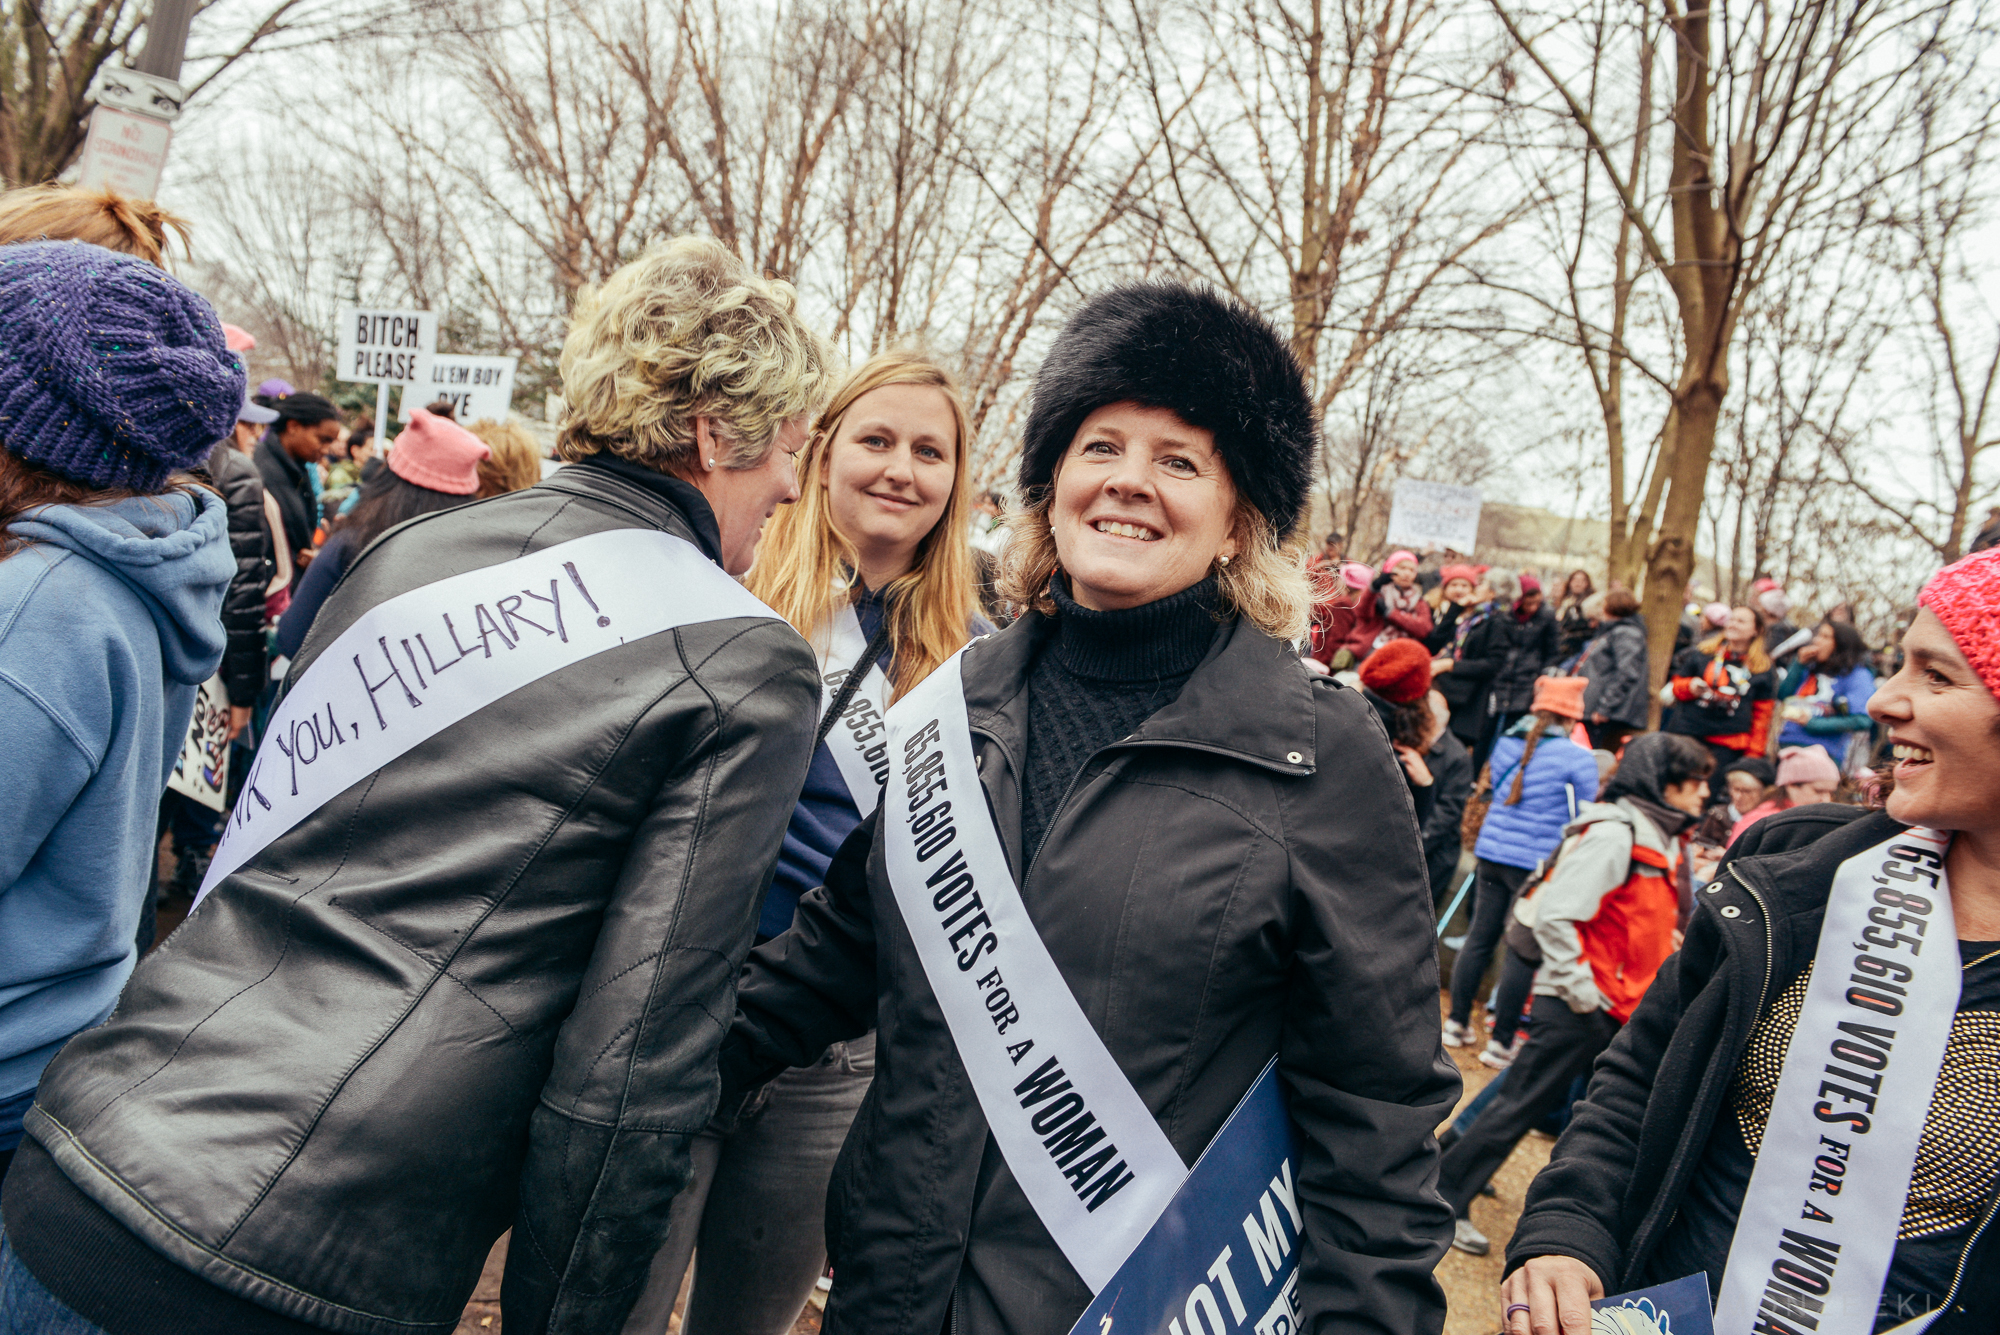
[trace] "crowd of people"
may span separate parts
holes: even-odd
[[[0,1335],[449,1332],[503,1233],[505,1330],[663,1335],[683,1295],[682,1331],[785,1333],[830,1272],[824,1330],[1063,1335],[1159,1215],[1152,1171],[1196,1163],[1266,1068],[1275,1068],[1297,1144],[1248,1242],[1296,1266],[1276,1329],[1439,1332],[1445,1250],[1489,1251],[1470,1209],[1523,1135],[1553,1120],[1564,1129],[1507,1245],[1508,1335],[1582,1330],[1594,1299],[1700,1272],[1728,1330],[1850,1335],[1928,1319],[1930,1335],[1988,1330],[2000,1294],[2000,706],[2000,551],[1929,572],[1901,642],[1875,654],[1838,608],[1803,630],[1782,587],[1760,578],[1737,606],[1693,598],[1661,685],[1633,590],[1399,548],[1366,565],[1335,534],[1305,551],[1319,429],[1302,371],[1267,320],[1216,293],[1167,281],[1117,285],[1083,302],[1037,369],[1010,494],[974,488],[968,409],[948,368],[909,349],[843,367],[788,285],[695,236],[662,242],[580,297],[559,359],[566,413],[551,461],[516,427],[420,408],[393,438],[282,381],[248,387],[249,338],[162,266],[176,220],[113,194],[48,187],[0,196],[0,731],[23,775],[0,874]],[[220,673],[236,743],[225,812],[166,789],[202,685]],[[1226,1247],[1193,1297],[1184,1335],[1249,1328]],[[187,918],[156,944],[157,852],[167,842]],[[1467,1108],[1452,1047],[1498,1072]],[[1464,908],[1446,987],[1438,945]]]

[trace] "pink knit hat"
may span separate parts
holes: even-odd
[[[1341,579],[1348,587],[1358,590],[1367,589],[1372,582],[1375,572],[1367,565],[1356,562],[1343,562],[1340,568]]]
[[[1415,564],[1419,563],[1415,554],[1407,550],[1399,550],[1389,555],[1383,563],[1382,570],[1393,570],[1395,566],[1405,561]]]
[[[1920,593],[1920,604],[1934,612],[1989,691],[2000,698],[2000,548],[1990,548],[1963,558],[1935,574]]]
[[[235,352],[253,351],[257,345],[255,337],[239,327],[225,322],[222,326],[227,350]]]
[[[473,434],[444,417],[422,410],[416,412],[394,443],[387,460],[389,469],[406,481],[439,492],[454,495],[472,495],[479,489],[477,464],[490,456],[490,449]]]
[[[1827,751],[1819,745],[1812,744],[1801,746],[1787,746],[1780,751],[1776,779],[1778,785],[1783,786],[1821,781],[1838,782],[1840,778],[1839,769]]]

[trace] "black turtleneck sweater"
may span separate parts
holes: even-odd
[[[1125,610],[1095,611],[1073,602],[1063,576],[1056,576],[1051,588],[1057,607],[1056,632],[1033,663],[1028,676],[1029,712],[1023,793],[1023,858],[1031,864],[1075,777],[1096,751],[1125,737],[1176,697],[1207,652],[1218,630],[1216,592],[1213,577],[1156,602]]]

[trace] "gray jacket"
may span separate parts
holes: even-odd
[[[78,1188],[164,1256],[229,1292],[307,1323],[357,1335],[443,1335],[452,1330],[496,1236],[512,1226],[503,1315],[509,1333],[618,1331],[688,1172],[688,1144],[716,1107],[715,1060],[763,891],[805,773],[820,694],[808,645],[781,620],[740,618],[690,625],[615,648],[526,685],[430,738],[312,814],[229,877],[133,976],[111,1020],[73,1041],[48,1069],[26,1128]],[[700,543],[701,529],[661,491],[582,463],[531,489],[422,518],[390,532],[357,559],[319,613],[296,672],[368,609],[412,588],[602,530],[653,527]]]
[[[1288,648],[1240,622],[1225,629],[1175,701],[1087,762],[1072,784],[1031,867],[1020,862],[1028,671],[1053,622],[1033,612],[967,651],[963,679],[980,778],[1028,910],[1085,1013],[1185,1161],[1194,1161],[1274,1054],[1303,1143],[1297,1190],[1305,1227],[1298,1248],[1304,1328],[1419,1335],[1441,1329],[1445,1303],[1432,1273],[1451,1237],[1451,1213],[1436,1193],[1436,1130],[1461,1088],[1438,1040],[1436,960],[1424,867],[1409,791],[1374,712],[1358,693],[1306,673]],[[841,849],[822,888],[805,896],[791,930],[752,954],[723,1061],[725,1099],[879,1024],[877,1075],[838,1161],[827,1204],[834,1286],[824,1329],[831,1335],[951,1331],[980,1335],[1046,1335],[1067,1330],[1091,1299],[997,1152],[889,887],[873,817]]]
[[[1601,714],[1609,721],[1644,728],[1648,719],[1648,655],[1645,623],[1636,613],[1605,624],[1591,644],[1581,666],[1581,674],[1588,679],[1583,705],[1586,719]]]

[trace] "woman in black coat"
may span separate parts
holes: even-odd
[[[2000,1033],[2000,617],[2000,550],[1967,557],[1932,580],[1904,642],[1905,665],[1870,701],[1870,713],[1890,731],[1895,758],[1885,810],[1805,805],[1751,826],[1701,895],[1685,939],[1603,1058],[1548,1166],[1534,1182],[1509,1248],[1505,1294],[1508,1335],[1588,1324],[1590,1299],[1703,1271],[1724,1306],[1748,1329],[1750,1307],[1782,1322],[1757,1328],[1866,1335],[1936,1311],[1927,1335],[1989,1331],[2000,1299],[2000,1089],[1992,1070]],[[1739,1240],[1761,1159],[1790,1168],[1764,1199],[1780,1208]],[[1921,1140],[1897,1163],[1883,1164],[1881,1132],[1921,1125]],[[1799,1069],[1799,1106],[1773,1113],[1781,1077]],[[1862,1204],[1870,1195],[1903,1202],[1896,1225]],[[1915,976],[1923,955],[1940,961],[1941,993]],[[1834,1043],[1791,1052],[1809,1021]],[[1948,1035],[1926,1061],[1917,1035],[1925,1024]],[[1827,963],[1838,967],[1830,998],[1811,983]],[[1761,1263],[1734,1271],[1738,1242]],[[1942,857],[1911,847],[1945,843]]]
[[[1209,293],[1152,285],[1115,290],[1088,303],[1060,336],[1038,378],[1020,475],[1025,512],[1015,521],[1003,584],[1025,615],[935,672],[913,703],[957,674],[967,722],[933,710],[932,727],[967,728],[980,792],[950,792],[957,822],[992,820],[1006,867],[980,891],[1013,877],[1031,928],[1117,1069],[1183,1163],[1193,1163],[1273,1057],[1301,1140],[1296,1181],[1299,1327],[1436,1333],[1445,1311],[1432,1271],[1452,1233],[1435,1191],[1436,1128],[1460,1088],[1436,1036],[1437,977],[1424,864],[1408,789],[1375,711],[1357,693],[1305,672],[1288,642],[1305,631],[1310,597],[1291,538],[1309,492],[1314,420],[1297,366],[1263,320]],[[888,872],[903,831],[932,787],[906,793],[894,768],[882,808],[849,840],[786,934],[753,953],[723,1063],[725,1109],[756,1083],[878,1025],[877,1076],[838,1163],[829,1197],[830,1333],[963,1331],[978,1335],[1064,1335],[1091,1301],[1093,1291],[1030,1199],[1027,1172],[1000,1150],[972,1081],[1000,1078],[1032,1099],[1040,1050],[995,1061],[991,1034],[964,1059],[919,953],[938,924],[905,919]],[[892,755],[929,742],[902,703],[890,713]],[[1259,1279],[1233,1221],[1245,1298]],[[983,968],[978,919],[959,944]],[[1110,1171],[1075,1188],[1117,1190]]]

